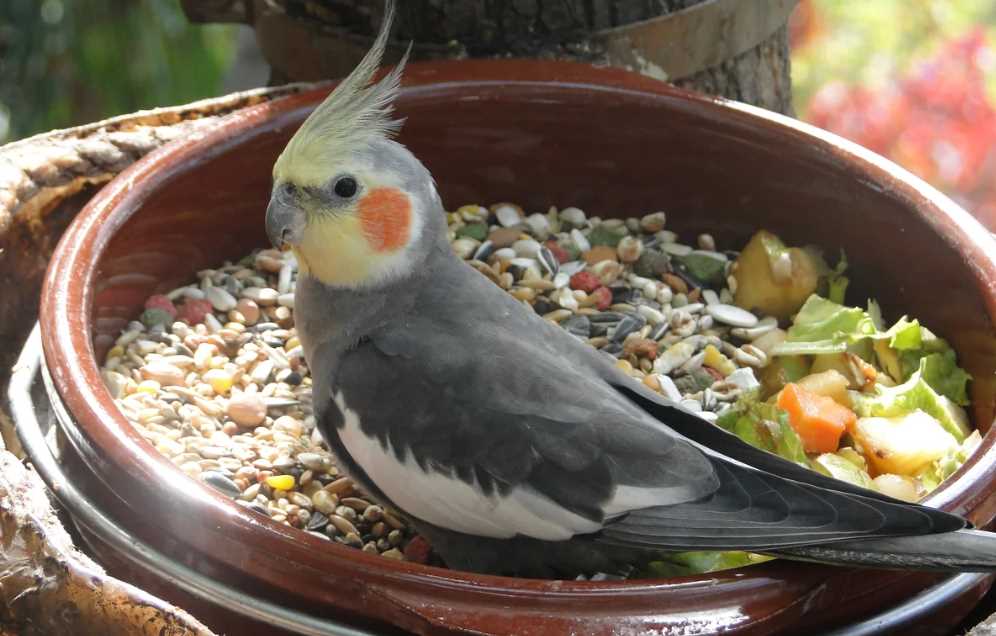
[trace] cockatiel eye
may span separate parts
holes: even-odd
[[[345,175],[336,179],[334,183],[333,190],[336,195],[345,199],[351,198],[355,196],[359,188],[357,181],[351,176]]]

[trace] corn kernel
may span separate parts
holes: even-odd
[[[295,478],[290,475],[277,475],[266,478],[266,483],[275,490],[289,491],[295,486]]]
[[[153,380],[145,380],[138,384],[135,392],[140,392],[147,393],[153,395],[157,394],[161,387],[160,383]]]

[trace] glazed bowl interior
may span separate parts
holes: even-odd
[[[666,210],[669,228],[689,241],[699,232],[711,232],[720,248],[737,249],[759,227],[774,231],[793,244],[817,243],[831,252],[844,248],[851,268],[850,304],[877,298],[889,319],[908,313],[953,343],[964,365],[973,374],[974,424],[987,433],[994,415],[994,328],[996,270],[989,234],[944,197],[877,157],[784,118],[687,94],[630,74],[557,64],[528,67],[478,62],[456,67],[438,64],[410,69],[397,111],[407,119],[399,139],[432,171],[446,206],[512,200],[531,212],[571,204],[600,217],[624,217]],[[844,571],[781,563],[736,572],[683,579],[670,586],[645,582],[560,584],[476,576],[386,560],[330,544],[255,516],[206,488],[177,487],[188,479],[129,427],[99,380],[98,362],[128,321],[139,315],[144,299],[190,281],[197,272],[267,245],[263,222],[274,158],[327,89],[248,109],[202,139],[188,139],[142,161],[103,190],[71,229],[50,268],[43,308],[45,355],[57,389],[72,413],[76,428],[67,432],[75,448],[128,509],[139,511],[151,496],[157,503],[153,519],[163,536],[199,551],[222,572],[249,571],[264,586],[287,590],[299,585],[288,578],[319,584],[331,577],[372,581],[385,589],[417,582],[430,594],[491,594],[493,604],[507,594],[550,598],[567,593],[596,604],[603,591],[632,595],[632,605],[616,611],[660,613],[661,593],[706,609],[728,603],[716,595],[713,606],[704,600],[719,582],[746,607],[783,600],[833,576],[843,582]],[[991,521],[992,433],[966,468],[930,500],[985,524]],[[853,596],[872,595],[871,577],[847,575]],[[300,592],[300,602],[341,602],[333,593]],[[389,622],[411,626],[411,608],[391,614],[379,609]],[[265,544],[267,554],[245,553],[252,538]],[[379,608],[375,599],[353,610],[363,615]]]

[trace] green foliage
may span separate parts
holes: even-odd
[[[793,97],[798,114],[805,119],[806,109],[816,91],[831,81],[840,80],[869,85],[880,85],[899,75],[914,62],[937,53],[944,43],[961,35],[977,25],[986,25],[990,41],[996,40],[996,4],[989,0],[804,0],[812,4],[814,23],[802,43],[792,51]],[[996,97],[996,73],[990,73],[989,87],[991,96]]]
[[[125,0],[5,0],[0,3],[0,142],[55,128],[66,127],[144,108],[177,104],[219,93],[222,77],[235,52],[235,28],[217,25],[199,26],[190,25],[176,0],[144,0],[138,3]]]

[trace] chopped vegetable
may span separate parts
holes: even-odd
[[[921,361],[920,367],[912,377],[903,384],[893,387],[876,386],[876,394],[870,395],[852,392],[851,397],[854,408],[860,417],[896,417],[911,413],[919,409],[938,421],[945,431],[952,435],[956,441],[961,442],[970,432],[967,415],[961,407],[951,400],[935,391],[924,377],[926,372],[931,371],[930,363],[926,358]]]
[[[842,406],[850,408],[850,398],[847,392],[849,384],[849,380],[833,368],[819,373],[813,373],[804,377],[797,382],[798,386],[812,393],[830,398]]]
[[[955,352],[949,348],[946,352],[929,354],[921,359],[920,371],[924,381],[940,394],[957,404],[963,406],[968,405],[967,384],[972,377],[956,365]]]
[[[740,398],[734,406],[726,411],[717,421],[717,425],[733,433],[748,443],[805,466],[808,464],[802,442],[798,434],[789,423],[787,414],[775,405],[759,401],[755,393],[751,393]]]
[[[939,459],[921,469],[916,476],[924,491],[928,492],[936,488],[942,482],[953,474],[968,458],[974,452],[981,442],[982,437],[978,430],[974,430],[957,448],[947,453]]]
[[[866,470],[838,454],[830,453],[823,453],[813,460],[813,468],[827,475],[864,488],[873,488],[872,479]]]
[[[897,417],[864,417],[857,420],[852,431],[852,436],[863,449],[868,462],[876,473],[889,473],[911,476],[928,464],[944,456],[950,451],[958,448],[958,441],[940,425],[936,419],[919,409]]]
[[[870,389],[878,379],[879,375],[873,366],[869,365],[853,353],[845,352],[846,353],[818,355],[814,357],[811,369],[811,374],[821,373],[831,370],[836,371],[848,381],[848,388],[856,390]],[[849,398],[844,404],[850,404]]]
[[[843,304],[846,296],[846,290],[849,284],[849,279],[844,274],[848,265],[846,254],[841,249],[840,258],[835,268],[828,273],[825,278],[827,290],[826,297],[832,302],[839,304]]]
[[[863,339],[876,335],[878,331],[869,315],[859,308],[851,308],[843,306],[816,295],[811,295],[805,302],[788,331],[786,341],[773,350],[773,355],[796,355],[841,353],[847,351],[849,345]]]
[[[779,328],[775,328],[754,340],[751,344],[755,347],[761,350],[770,357],[773,349],[780,344],[785,341],[787,335],[785,331]]]
[[[641,572],[640,577],[651,578],[664,578],[716,571],[746,566],[770,560],[774,557],[739,551],[728,551],[724,552],[708,551],[696,551],[694,552],[672,553],[665,555],[663,559],[649,563],[646,567],[646,572]]]
[[[779,238],[763,229],[755,234],[741,252],[736,263],[737,288],[734,302],[743,309],[754,310],[782,319],[787,318],[798,310],[809,296],[816,291],[821,271],[826,265],[816,260],[812,254],[800,248],[787,248]]]
[[[841,436],[855,421],[855,414],[849,409],[839,404],[830,398],[815,394],[794,383],[789,383],[781,391],[776,404],[788,413],[790,423],[799,435],[807,452],[820,453],[833,452],[837,450]]]
[[[904,501],[911,502],[917,501],[919,497],[917,485],[915,481],[909,477],[887,473],[878,476],[873,481],[873,485],[880,492],[884,494]]]
[[[808,358],[803,356],[782,356],[775,358],[765,367],[759,373],[762,390],[762,396],[766,398],[778,392],[788,383],[797,381],[810,373],[810,364]]]

